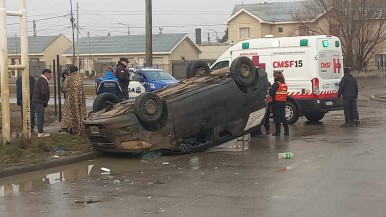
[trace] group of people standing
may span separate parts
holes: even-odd
[[[86,115],[86,110],[85,95],[83,89],[83,84],[77,66],[71,66],[69,70],[65,70],[62,74],[62,82],[61,89],[65,97],[65,101],[61,124],[62,131],[67,133],[80,135],[83,131],[83,121]],[[34,133],[35,121],[35,113],[36,115],[36,123],[38,130],[37,137],[47,137],[51,135],[44,132],[45,113],[50,97],[49,81],[53,75],[50,69],[43,69],[40,77],[36,80],[31,76],[29,76],[30,94],[30,101],[31,99],[30,110],[31,129]],[[22,81],[21,77],[16,80],[17,92],[17,103],[20,107],[22,104],[22,86],[21,88]]]

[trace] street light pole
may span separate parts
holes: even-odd
[[[128,30],[127,29],[127,34],[130,35],[130,26],[128,24],[117,22],[114,23],[117,24],[127,26]]]
[[[73,53],[72,64],[75,64],[75,40],[74,25],[75,19],[73,17],[73,13],[72,0],[70,0],[71,12],[71,16],[70,20],[72,28],[72,37]]]

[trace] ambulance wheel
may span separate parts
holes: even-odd
[[[112,105],[120,102],[120,100],[118,96],[114,94],[105,92],[107,93],[102,93],[98,95],[95,99],[93,103],[93,112],[96,112],[108,107]]]
[[[287,101],[285,107],[286,117],[289,124],[291,124],[295,123],[299,119],[298,110],[298,109],[295,104],[292,103]]]
[[[162,100],[157,94],[150,92],[145,92],[137,97],[135,100],[134,105],[134,112],[138,119],[143,122],[149,124],[158,122],[162,115],[163,111],[163,104]]]
[[[248,87],[254,85],[258,78],[257,71],[252,61],[248,57],[242,56],[237,58],[232,62],[230,69],[230,76],[235,80],[236,84],[242,87]]]
[[[206,62],[202,61],[192,61],[188,66],[186,72],[186,77],[187,79],[197,76],[195,75],[208,74],[210,73],[210,69],[208,64]]]
[[[323,119],[325,115],[325,113],[315,112],[313,113],[309,113],[305,114],[306,119],[311,122],[317,122]]]

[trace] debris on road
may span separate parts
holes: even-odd
[[[167,162],[163,162],[162,165],[169,165],[171,163]]]
[[[102,167],[101,170],[104,172],[111,172],[111,170],[107,168]]]
[[[277,159],[290,159],[294,157],[294,154],[291,152],[285,152],[283,153],[278,153],[277,157],[279,158]]]
[[[85,199],[87,200],[74,200],[75,204],[76,203],[91,204],[93,203],[102,202],[99,200],[94,200],[90,198]]]

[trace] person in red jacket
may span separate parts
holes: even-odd
[[[284,134],[285,136],[289,136],[289,128],[287,120],[285,116],[285,107],[288,88],[287,83],[286,85],[284,76],[281,71],[274,71],[274,82],[269,92],[271,97],[272,97],[272,109],[274,118],[275,126],[275,132],[271,135],[276,136],[280,136],[281,128],[281,124],[283,124],[284,130]]]

